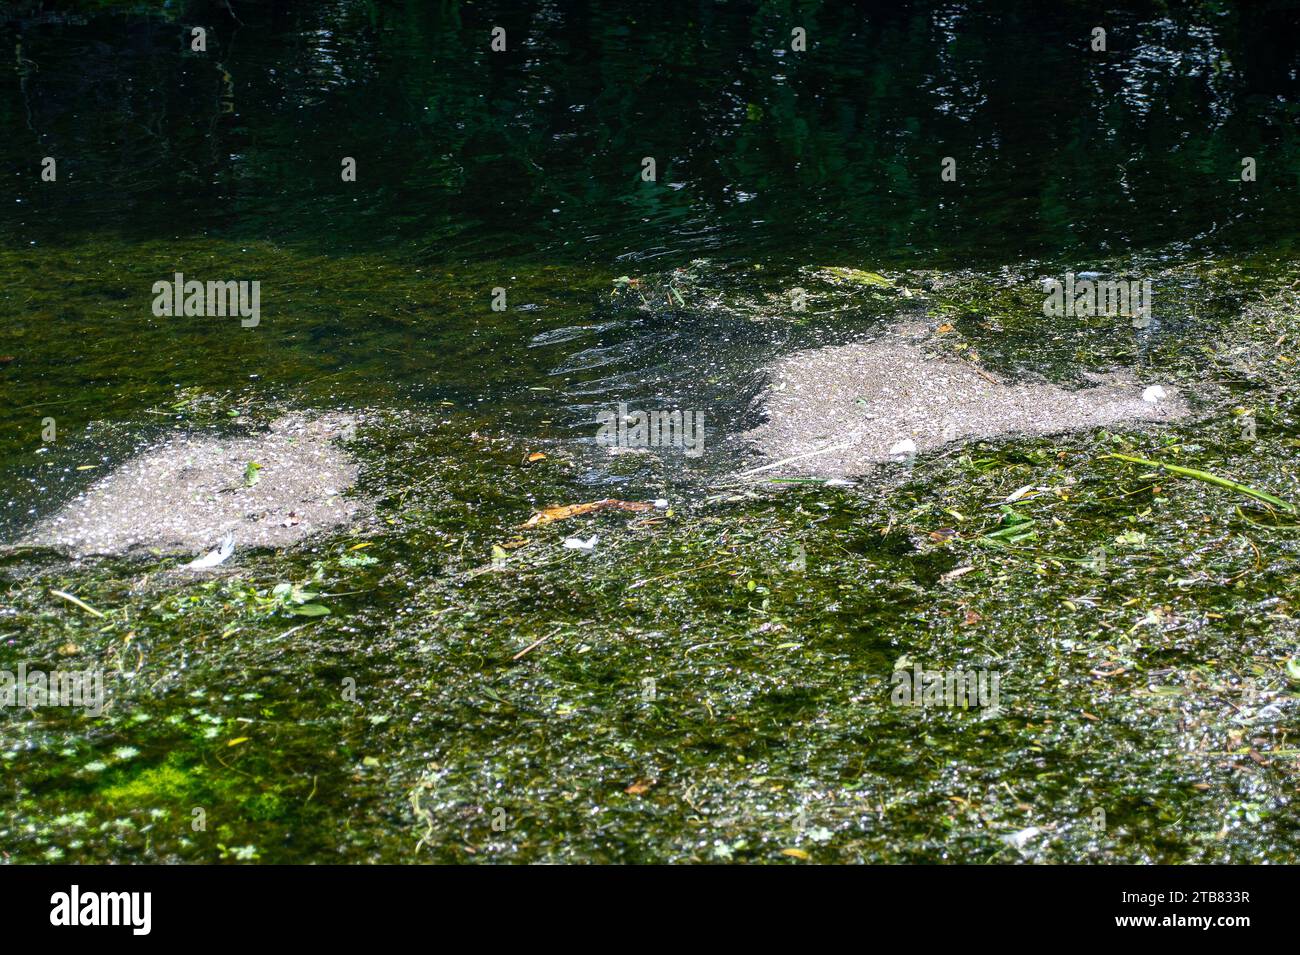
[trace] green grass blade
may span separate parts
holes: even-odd
[[[1179,475],[1188,477],[1221,487],[1256,499],[1292,514],[1297,513],[1296,506],[1271,494],[1233,480],[1202,470],[1127,455],[1112,453],[1103,456],[1141,465],[1159,468]]]

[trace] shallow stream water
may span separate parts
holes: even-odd
[[[1256,531],[1205,487],[1144,482],[1094,464],[1111,434],[979,448],[853,492],[797,488],[770,498],[728,483],[755,455],[734,439],[756,423],[766,363],[799,349],[849,341],[905,317],[944,318],[992,370],[1066,380],[1118,364],[1220,387],[1211,423],[1123,440],[1184,446],[1284,497],[1297,495],[1292,327],[1242,317],[1294,287],[1295,222],[1300,211],[1300,39],[1296,12],[1256,3],[1133,4],[1102,16],[1077,3],[868,3],[330,3],[219,3],[81,3],[49,17],[11,3],[0,36],[13,59],[0,76],[0,540],[8,541],[137,450],[178,428],[236,429],[287,409],[364,409],[373,423],[358,449],[374,522],[287,554],[249,554],[230,575],[195,583],[140,559],[71,566],[49,555],[4,557],[4,659],[107,666],[120,698],[101,722],[12,710],[0,717],[8,805],[0,849],[20,860],[794,859],[782,847],[824,858],[919,861],[1296,859],[1294,712],[1282,667],[1294,652],[1295,531]],[[899,658],[1008,664],[1015,725],[894,711],[879,691]],[[1092,270],[1155,281],[1154,319],[1145,327],[1042,315],[1041,277]],[[624,460],[596,446],[597,415],[618,405],[704,412],[707,453]],[[518,527],[538,507],[610,497],[671,499],[663,524],[599,517],[600,551],[584,556]],[[261,282],[261,322],[153,314],[154,282],[185,277]],[[1067,487],[1039,516],[1040,551],[988,558],[971,525],[1024,484]],[[1209,686],[1237,694],[1241,678],[1260,681],[1272,763],[1223,770],[1263,745]],[[1266,362],[1249,383],[1206,353],[1256,323]],[[272,591],[285,581],[322,592],[331,615],[310,621]],[[1267,440],[1246,453],[1228,408],[1255,401]],[[1073,576],[1100,542],[1122,554],[1107,580]],[[837,281],[828,268],[867,270],[891,285]],[[108,616],[91,618],[48,593],[72,591]],[[1024,851],[1001,837],[1034,826],[1047,836]],[[508,573],[488,573],[494,544],[511,545]],[[1117,667],[1141,686],[1097,689]],[[792,28],[807,29],[808,50],[791,51]],[[351,678],[364,704],[339,696]],[[1102,22],[1107,51],[1088,48]]]

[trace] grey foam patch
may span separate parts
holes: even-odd
[[[312,534],[348,524],[357,516],[361,503],[343,494],[357,481],[357,466],[338,439],[351,437],[356,419],[338,414],[313,417],[290,415],[277,420],[264,432],[227,439],[209,434],[180,434],[132,458],[38,524],[18,544],[48,547],[76,556],[123,554],[140,549],[199,555],[216,546],[227,533],[234,536],[236,551],[245,547],[284,548]],[[258,482],[248,487],[244,472],[250,461],[261,465]]]
[[[870,341],[810,350],[785,357],[770,367],[770,384],[762,398],[766,421],[744,436],[768,460],[744,474],[795,474],[848,477],[862,475],[891,459],[890,449],[909,439],[921,455],[955,442],[1016,436],[1043,436],[1139,422],[1171,422],[1188,416],[1191,411],[1179,391],[1165,384],[1166,398],[1154,403],[1143,400],[1144,389],[1157,382],[1139,381],[1122,373],[1091,375],[1090,386],[1070,390],[1044,381],[1010,381],[959,361],[933,355],[923,347],[928,330],[916,325],[898,326]]]

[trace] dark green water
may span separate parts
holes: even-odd
[[[192,238],[278,243],[304,253],[374,255],[449,267],[523,260],[627,269],[676,265],[696,256],[760,258],[771,266],[850,255],[859,261],[920,265],[999,266],[1025,256],[1093,256],[1178,244],[1199,248],[1290,239],[1296,207],[1296,23],[1283,4],[1130,4],[1102,15],[1090,4],[841,3],[662,3],[644,12],[618,4],[249,3],[234,24],[222,3],[166,4],[156,17],[122,12],[130,4],[108,4],[84,26],[42,26],[18,17],[6,24],[5,49],[20,50],[4,82],[6,236],[21,246],[119,237],[140,242]],[[53,153],[64,171],[53,189],[36,177],[38,159]],[[184,35],[192,24],[209,28],[207,54],[185,52]],[[1259,182],[1245,189],[1238,177],[1242,155],[1257,158]],[[792,26],[807,28],[811,47],[804,55],[789,50]],[[1108,51],[1089,52],[1090,30],[1105,20]],[[959,163],[957,183],[940,182],[940,160],[949,155]],[[340,181],[342,156],[358,159],[357,183]],[[657,158],[658,183],[639,181],[644,156]],[[488,48],[494,25],[508,32],[505,53]]]
[[[383,4],[249,3],[234,23],[224,3],[80,5],[85,23],[44,24],[18,3],[4,27],[4,49],[15,51],[0,88],[6,280],[3,290],[6,405],[5,456],[18,453],[36,406],[93,392],[96,406],[72,399],[59,408],[73,431],[110,406],[125,414],[165,402],[171,386],[255,390],[315,399],[376,397],[418,403],[473,395],[546,419],[557,408],[526,399],[550,372],[602,362],[634,384],[666,339],[687,335],[696,349],[750,329],[713,328],[707,314],[663,315],[661,330],[620,323],[561,348],[535,347],[537,334],[601,322],[599,294],[613,277],[679,267],[697,258],[762,267],[763,288],[789,288],[800,266],[995,270],[1035,260],[1078,270],[1141,253],[1180,258],[1220,249],[1290,251],[1300,187],[1296,134],[1297,49],[1294,16],[1274,4],[1137,4],[1106,14],[1107,52],[1087,49],[1099,13],[1083,4],[823,4],[665,3],[643,12],[617,4]],[[175,273],[262,280],[265,323],[252,333],[204,322],[155,320],[148,310],[152,282]],[[187,50],[192,25],[207,27],[208,53]],[[490,312],[491,288],[508,289],[508,314]],[[794,25],[809,30],[806,54],[789,50]],[[1241,157],[1257,160],[1258,181],[1240,182]],[[41,159],[58,160],[58,182],[40,181]],[[357,182],[341,181],[341,158],[357,160]],[[942,158],[956,159],[957,182],[940,181]],[[507,51],[490,51],[493,26],[506,29]],[[640,179],[645,156],[657,160],[657,182]],[[308,382],[328,373],[329,391]]]
[[[790,288],[805,265],[993,271],[1034,261],[1079,270],[1137,255],[1182,259],[1230,248],[1289,253],[1300,190],[1295,101],[1297,50],[1292,13],[1268,4],[1135,5],[1106,15],[1108,51],[1088,50],[1098,12],[1076,4],[820,4],[666,3],[644,13],[616,4],[251,3],[233,20],[225,4],[81,4],[81,22],[47,23],[18,3],[4,27],[4,49],[15,51],[2,83],[5,275],[4,458],[22,460],[39,419],[55,408],[66,435],[94,420],[169,405],[176,387],[330,402],[490,400],[497,416],[528,432],[589,418],[590,404],[527,389],[560,385],[599,401],[680,391],[712,375],[725,395],[745,388],[727,368],[789,346],[785,330],[761,331],[667,299],[650,322],[603,314],[602,294],[617,275],[664,271],[700,258],[735,267],[762,291]],[[151,284],[175,273],[262,281],[265,322],[254,332],[206,321],[154,319]],[[193,25],[207,28],[207,53],[188,50]],[[492,288],[507,288],[508,312],[490,311]],[[1258,181],[1240,182],[1241,157],[1256,159]],[[790,50],[793,26],[808,30],[809,51]],[[57,159],[58,181],[40,180],[43,157]],[[342,157],[357,160],[357,182],[341,181]],[[507,51],[490,50],[492,27],[506,29]],[[642,158],[656,159],[658,181],[642,182]],[[940,180],[942,158],[956,160],[956,182]],[[735,281],[704,269],[706,286]]]
[[[31,4],[10,4],[0,34],[10,64],[0,72],[0,530],[9,536],[87,485],[95,472],[179,423],[207,426],[285,406],[375,408],[381,418],[363,447],[366,490],[380,498],[374,566],[351,563],[347,534],[306,553],[254,556],[235,579],[185,587],[152,582],[152,564],[14,564],[6,571],[5,660],[55,659],[69,643],[116,673],[123,704],[92,728],[58,716],[6,716],[3,739],[13,820],[0,842],[15,858],[223,860],[244,844],[269,861],[773,858],[786,845],[834,859],[1012,861],[998,835],[1035,824],[1060,835],[1043,859],[1294,860],[1293,756],[1278,755],[1262,780],[1216,764],[1255,745],[1216,693],[1246,677],[1282,694],[1297,562],[1294,533],[1233,524],[1216,551],[1188,543],[1233,517],[1229,503],[1194,488],[1172,503],[1151,485],[1116,504],[1116,473],[1088,462],[1109,435],[973,452],[900,495],[797,494],[706,505],[701,487],[739,461],[764,360],[804,345],[843,340],[917,304],[848,294],[810,316],[791,315],[782,298],[826,265],[956,281],[935,298],[987,358],[1058,375],[1066,365],[1167,363],[1182,376],[1206,371],[1199,345],[1228,334],[1245,304],[1290,285],[1300,181],[1300,14],[1281,3],[1128,4],[1121,10],[1069,3],[235,3],[206,3],[61,5],[79,22],[42,22]],[[1020,709],[1000,724],[901,714],[871,693],[903,654],[1014,665]],[[553,536],[525,549],[514,574],[473,574],[540,504],[690,490],[692,502],[661,526],[594,525],[625,548],[583,564]],[[587,453],[595,410],[619,401],[707,408],[717,446],[700,462],[673,460],[628,474]],[[1043,320],[1026,282],[1086,268],[1134,269],[1158,277],[1157,324],[1147,337]],[[973,537],[941,553],[925,535],[1025,485],[1069,477],[1085,483],[1039,554],[989,557]],[[1230,419],[1177,435],[1240,477],[1294,492],[1295,405],[1268,391],[1269,443],[1243,458]],[[174,274],[262,282],[262,320],[154,317],[152,284]],[[257,603],[275,583],[315,577],[335,593],[330,619],[283,638],[299,621]],[[1062,562],[1137,526],[1151,542],[1101,584]],[[1152,607],[1192,622],[1172,636],[1115,639]],[[1115,659],[1155,678],[1111,692],[1093,686]],[[85,621],[46,595],[70,587],[111,616]],[[368,689],[362,715],[335,690],[352,674]],[[502,805],[527,833],[501,836],[486,823]],[[968,561],[981,568],[950,593],[938,575]],[[556,468],[519,470],[521,455],[548,448]],[[1117,821],[1107,837],[1085,824],[1098,803]],[[783,571],[796,544],[810,555],[807,577]],[[513,653],[554,631],[548,649],[514,665]],[[211,831],[188,830],[193,805],[212,811]],[[669,688],[660,703],[638,696],[649,677]],[[207,52],[188,50],[189,27],[207,28]],[[1268,551],[1258,568],[1237,530]],[[59,442],[40,441],[45,417],[57,419]],[[808,50],[790,50],[791,28],[807,29]],[[1088,49],[1096,25],[1107,28],[1107,51]],[[507,51],[490,50],[492,27],[506,29]],[[41,181],[43,157],[57,159],[57,181]],[[1271,744],[1284,755],[1290,709]],[[648,300],[615,283],[636,277]],[[653,779],[645,800],[623,790]]]

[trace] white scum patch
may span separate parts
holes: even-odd
[[[243,548],[288,546],[309,535],[348,524],[358,516],[362,503],[343,493],[357,481],[357,464],[339,442],[355,432],[355,418],[329,414],[313,418],[295,414],[279,419],[263,431],[232,438],[206,432],[183,432],[128,460],[55,513],[42,519],[18,544],[49,547],[77,557],[147,550],[191,555],[208,553],[216,541],[223,546],[189,566],[193,572],[216,566],[229,557],[228,536]],[[250,485],[245,478],[250,461],[258,463],[258,480]]]
[[[784,473],[836,477],[862,476],[891,461],[937,450],[951,443],[1019,436],[1044,436],[1142,422],[1172,422],[1190,415],[1187,405],[1172,388],[1158,403],[1144,402],[1142,385],[1125,374],[1089,375],[1094,385],[1071,390],[1040,380],[1007,380],[957,360],[931,355],[923,346],[929,331],[922,325],[895,326],[870,341],[799,352],[781,359],[769,368],[770,384],[762,399],[766,420],[745,436],[766,461],[741,473],[771,477]],[[903,454],[906,441],[915,449]]]

